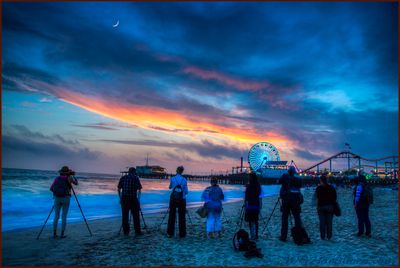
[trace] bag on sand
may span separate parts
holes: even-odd
[[[334,206],[333,207],[333,211],[334,215],[338,217],[341,216],[341,209],[338,202],[335,202]]]
[[[235,234],[233,238],[233,246],[235,250],[240,251],[245,251],[248,249],[249,241],[250,243],[249,233],[243,229],[239,229]]]
[[[296,245],[310,244],[311,242],[311,241],[307,233],[303,227],[298,228],[296,226],[291,229],[291,234]]]
[[[196,212],[201,218],[203,218],[207,217],[208,213],[208,209],[206,203],[204,203],[204,205],[197,209]]]
[[[261,252],[261,248],[257,248],[256,244],[254,241],[250,241],[248,232],[243,229],[241,229],[237,232],[236,232],[233,238],[233,246],[236,251],[245,251],[244,256],[244,257],[248,258],[255,257],[261,258],[264,256]]]

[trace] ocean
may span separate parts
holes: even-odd
[[[53,205],[53,196],[49,188],[54,179],[58,175],[57,171],[50,171],[2,168],[2,231],[6,231],[32,227],[42,226]],[[74,189],[77,197],[85,216],[89,220],[122,216],[117,191],[117,187],[120,175],[99,174],[91,173],[77,173],[76,177],[80,183]],[[170,180],[146,179],[140,179],[143,187],[140,201],[143,214],[167,211],[170,191],[168,188]],[[203,191],[210,184],[206,182],[194,182],[188,181],[189,192],[187,199],[187,207],[196,207],[202,205],[201,195]],[[244,192],[244,185],[220,185],[225,195],[225,202],[235,202],[243,200]],[[74,222],[83,220],[80,210],[74,197],[72,196],[68,216],[68,222]],[[263,185],[264,196],[278,195],[279,185]],[[53,216],[51,216],[47,224],[51,225]]]

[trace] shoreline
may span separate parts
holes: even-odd
[[[288,235],[288,242],[284,243],[278,240],[280,229],[280,217],[279,206],[275,211],[268,225],[266,223],[276,202],[276,198],[271,196],[263,199],[263,206],[260,218],[260,233],[265,228],[256,245],[261,248],[265,258],[246,259],[241,252],[235,252],[232,247],[232,237],[236,231],[242,204],[238,201],[224,205],[224,212],[222,216],[223,238],[205,239],[205,219],[200,218],[195,212],[195,208],[188,208],[187,227],[187,238],[166,238],[167,217],[162,221],[165,213],[152,213],[144,216],[148,228],[142,230],[145,234],[139,237],[118,235],[121,224],[121,218],[96,219],[88,223],[94,236],[90,237],[84,221],[67,224],[66,239],[53,239],[51,225],[45,228],[39,240],[35,240],[40,228],[31,228],[27,230],[15,230],[3,233],[3,265],[18,265],[67,266],[71,265],[110,266],[261,266],[398,266],[398,192],[379,189],[374,190],[375,199],[370,211],[372,227],[372,238],[354,236],[357,230],[355,211],[351,204],[352,194],[350,189],[338,189],[339,202],[342,209],[342,216],[333,218],[333,237],[331,241],[319,240],[318,217],[312,202],[313,189],[304,190],[304,200],[301,217],[305,228],[313,243],[309,245],[296,246]],[[248,224],[243,221],[242,227],[248,232]]]

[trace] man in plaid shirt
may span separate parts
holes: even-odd
[[[140,210],[140,206],[137,193],[138,191],[140,192],[142,188],[139,178],[136,174],[136,170],[134,167],[130,167],[128,173],[128,174],[121,177],[118,186],[118,193],[120,198],[120,202],[122,211],[122,223],[124,234],[128,235],[130,230],[129,221],[129,210],[133,216],[135,235],[142,235],[140,223],[140,218],[139,214]]]

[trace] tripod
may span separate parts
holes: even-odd
[[[167,215],[169,215],[170,209],[170,208],[169,206],[163,217],[161,222],[158,227],[159,232],[161,229],[161,227]],[[191,225],[193,226],[193,223],[189,212],[186,208],[185,211],[185,218],[187,214],[188,217]],[[178,217],[176,215],[175,218],[175,226],[174,230],[176,235],[176,230],[177,230],[176,226],[177,226]]]
[[[279,203],[280,207],[282,206],[281,199],[279,196],[270,215],[261,233],[262,234],[264,234],[265,229],[269,230],[268,229],[268,225],[270,221],[273,216],[277,206],[278,206]],[[289,212],[289,217],[291,226],[293,225],[291,217],[291,215]]]
[[[92,233],[90,229],[85,216],[78,200],[75,191],[71,184],[71,188],[76,201],[82,215],[88,230],[90,234],[91,237],[92,235]],[[54,205],[53,205],[48,216],[45,221],[36,239],[38,240],[44,228],[54,209]]]
[[[242,227],[244,217],[245,213],[245,203],[244,203],[241,209],[239,216],[239,218],[236,225],[236,229],[241,229]]]
[[[147,230],[147,226],[144,219],[143,213],[140,207],[139,209],[140,213],[143,223],[143,225],[142,229]],[[133,223],[133,215],[130,213],[129,215],[128,224],[130,224],[131,220],[131,218]],[[120,235],[123,228],[123,224],[121,224],[118,234],[119,235]]]

